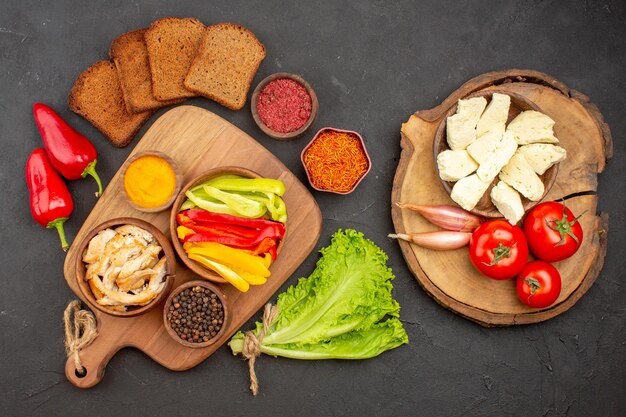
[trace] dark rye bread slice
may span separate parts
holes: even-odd
[[[189,70],[204,32],[205,26],[198,20],[191,18],[179,18],[169,17],[155,21],[146,32],[144,36],[148,52],[154,96],[159,100],[167,100],[178,99],[197,96],[186,88],[183,83],[185,77]]]
[[[221,23],[207,27],[197,54],[185,79],[185,87],[203,96],[211,99],[233,110],[239,110],[244,106],[250,86],[261,62],[266,56],[265,47],[256,37],[253,33],[241,25],[229,23]]]
[[[109,51],[109,55],[115,64],[118,74],[126,106],[129,111],[133,113],[139,113],[147,110],[151,110],[177,103],[183,100],[178,100],[160,101],[155,98],[152,91],[152,83],[148,53],[144,39],[144,34],[147,29],[140,29],[123,34],[115,39],[112,44]]]
[[[98,61],[82,73],[76,81],[68,97],[68,104],[71,110],[85,118],[105,135],[114,146],[121,147],[128,145],[141,127],[154,112],[148,111],[136,114],[128,112],[125,105],[117,71],[113,62],[107,61]]]

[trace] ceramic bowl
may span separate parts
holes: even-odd
[[[139,152],[126,160],[120,170],[122,180],[120,183],[121,192],[128,203],[137,210],[143,212],[160,212],[169,208],[175,200],[180,190],[183,176],[176,162],[170,156],[158,151],[151,150]],[[163,204],[157,207],[153,207],[149,208],[138,205],[133,202],[128,195],[124,186],[124,179],[127,170],[131,163],[144,156],[153,156],[161,158],[167,162],[172,168],[176,177],[176,183],[175,188],[170,198]]]
[[[80,243],[78,251],[79,256],[76,257],[75,271],[78,286],[84,298],[91,307],[109,315],[120,317],[134,317],[145,313],[151,310],[161,303],[167,296],[174,282],[176,261],[174,252],[167,237],[155,226],[141,219],[127,217],[125,218],[117,218],[109,220],[97,226],[90,232],[85,237]],[[87,281],[85,279],[86,267],[82,260],[84,251],[85,251],[91,239],[101,231],[107,228],[114,228],[127,224],[137,226],[151,233],[162,248],[162,256],[166,256],[166,274],[164,278],[165,286],[161,292],[149,303],[143,306],[132,306],[128,307],[126,312],[116,311],[102,305],[98,304]]]
[[[203,280],[193,280],[180,285],[174,289],[166,300],[163,312],[163,320],[164,326],[167,332],[172,338],[185,347],[196,348],[203,348],[212,345],[223,336],[229,323],[230,317],[230,309],[229,309],[226,296],[222,290],[208,282]],[[222,326],[215,336],[205,342],[191,342],[181,339],[175,331],[171,327],[167,315],[174,298],[176,295],[188,288],[196,287],[199,286],[207,289],[216,294],[216,295],[222,304],[224,313]]]
[[[249,178],[261,178],[259,174],[246,168],[230,166],[231,167],[219,167],[210,170],[188,182],[181,190],[173,205],[170,217],[170,231],[173,248],[185,265],[195,273],[204,279],[220,284],[224,284],[228,282],[216,273],[206,268],[197,262],[190,259],[187,254],[177,236],[177,225],[176,215],[179,211],[180,207],[187,198],[185,194],[188,190],[208,180],[222,175],[231,174]],[[279,254],[285,239],[283,237],[277,248]]]
[[[334,193],[344,195],[351,194],[370,171],[372,164],[371,160],[362,137],[358,132],[330,127],[324,127],[318,131],[311,141],[304,148],[301,153],[301,161],[307,175],[307,178],[312,188],[319,191]],[[324,189],[315,186],[310,173],[304,161],[304,156],[306,152],[313,144],[321,134],[328,131],[341,132],[350,134],[358,139],[367,161],[368,167],[366,171],[355,183],[350,190],[344,192]]]
[[[253,92],[251,100],[251,112],[254,120],[258,127],[267,135],[277,140],[288,141],[299,137],[309,129],[315,121],[317,117],[319,105],[318,99],[314,90],[301,76],[294,74],[281,72],[270,75],[261,81],[257,86]],[[263,123],[258,113],[257,108],[258,97],[263,88],[270,82],[274,80],[285,78],[291,79],[304,86],[311,98],[312,104],[311,114],[305,124],[298,129],[292,132],[283,133],[277,132],[271,129]]]
[[[489,103],[494,92],[495,93],[505,94],[511,97],[511,102],[507,124],[523,111],[531,110],[542,111],[535,103],[523,96],[506,91],[490,90],[483,90],[469,95],[463,98],[485,97]],[[457,109],[456,102],[445,115],[439,125],[435,134],[433,145],[433,151],[436,171],[437,175],[447,193],[451,194],[454,183],[445,181],[440,179],[437,163],[437,156],[442,152],[450,149],[447,142],[446,122],[448,117],[454,115]],[[491,189],[496,185],[499,180],[497,175],[471,213],[488,218],[500,218],[502,215],[492,202],[490,197]],[[540,178],[544,185],[545,189],[542,199],[549,191],[555,182],[558,171],[558,163],[547,170]],[[541,201],[530,201],[521,195],[524,210],[527,211],[536,205]]]

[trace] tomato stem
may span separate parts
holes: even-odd
[[[510,247],[506,246],[501,243],[499,243],[497,247],[493,250],[494,257],[492,261],[489,263],[483,262],[484,265],[490,266],[494,266],[504,258],[509,258],[510,256]]]
[[[570,228],[586,213],[586,210],[584,211],[572,221],[568,223],[566,209],[565,205],[563,205],[563,217],[560,219],[546,220],[546,223],[549,228],[558,232],[561,239],[555,246],[556,247],[566,244],[566,235],[568,235],[578,244],[580,243],[578,238]],[[550,224],[553,223],[554,225]]]
[[[536,279],[531,277],[528,277],[524,279],[525,283],[530,287],[530,295],[533,296],[536,292],[538,290],[541,288],[540,282]]]

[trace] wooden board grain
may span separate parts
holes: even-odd
[[[440,253],[400,241],[401,250],[409,267],[424,290],[443,306],[484,326],[498,326],[539,322],[553,317],[571,308],[593,283],[602,268],[606,251],[606,236],[608,229],[608,216],[602,214],[596,215],[597,199],[597,174],[602,171],[612,152],[612,141],[609,130],[597,109],[580,93],[569,91],[565,85],[547,75],[527,70],[509,70],[481,75],[463,85],[434,109],[416,112],[402,127],[402,153],[394,181],[392,196],[392,216],[397,234],[431,231],[438,229],[417,214],[395,207],[396,202],[423,204],[454,204],[438,179],[432,149],[436,130],[446,113],[459,99],[477,91],[493,89],[508,91],[525,96],[537,104],[541,110],[555,120],[555,133],[568,153],[567,159],[561,163],[555,184],[543,201],[567,198],[567,205],[576,213],[588,212],[581,220],[585,235],[579,252],[573,257],[555,264],[563,279],[563,289],[557,302],[548,308],[540,310],[528,308],[517,300],[514,282],[490,280],[477,272],[471,263],[466,248]]]
[[[229,285],[222,285],[233,315],[227,330],[217,342],[209,347],[198,349],[183,347],[167,334],[162,321],[162,305],[141,316],[130,318],[119,318],[95,311],[99,334],[94,342],[81,351],[80,357],[88,373],[82,378],[76,375],[72,359],[65,363],[66,376],[75,385],[84,389],[93,386],[102,379],[106,365],[116,352],[125,347],[135,347],[165,367],[179,371],[188,369],[200,363],[230,338],[241,325],[263,306],[308,255],[314,247],[320,235],[322,222],[321,213],[313,197],[306,188],[279,160],[260,144],[227,121],[208,111],[192,106],[183,106],[172,109],[156,120],[128,157],[142,151],[155,150],[165,153],[175,160],[183,173],[185,182],[212,168],[220,166],[241,166],[257,172],[263,176],[280,179],[287,186],[284,198],[288,210],[287,234],[280,255],[271,267],[272,276],[265,285],[253,287],[246,293],[241,293]],[[145,213],[135,210],[122,196],[122,178],[119,171],[111,181],[73,241],[79,243],[93,227],[109,219],[119,217],[137,217],[152,223],[169,236],[169,211],[157,213]],[[75,275],[77,249],[74,244],[68,251],[64,266],[65,279],[72,290],[80,296]],[[179,261],[177,265],[174,287],[197,277]]]

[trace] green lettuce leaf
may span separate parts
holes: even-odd
[[[299,344],[269,345],[262,343],[260,352],[274,356],[280,356],[294,359],[309,360],[334,359],[365,359],[377,356],[386,351],[408,343],[408,337],[400,322],[396,317],[380,323],[377,323],[366,329],[347,333],[332,338],[325,342],[310,344]],[[233,352],[240,352],[243,347],[243,337],[234,337],[229,344]]]
[[[364,238],[362,233],[349,229],[344,232],[340,230],[333,235],[331,245],[321,250],[322,256],[312,274],[307,278],[301,278],[296,286],[291,287],[278,296],[279,315],[270,328],[262,342],[261,351],[269,354],[306,359],[340,358],[351,359],[361,359],[374,356],[384,351],[408,342],[408,338],[400,322],[394,318],[381,322],[386,317],[399,317],[399,305],[391,296],[393,273],[386,265],[387,255],[371,241]],[[243,344],[243,333],[238,332],[229,343],[235,355],[240,352]],[[263,324],[257,323],[255,333],[259,332]]]

